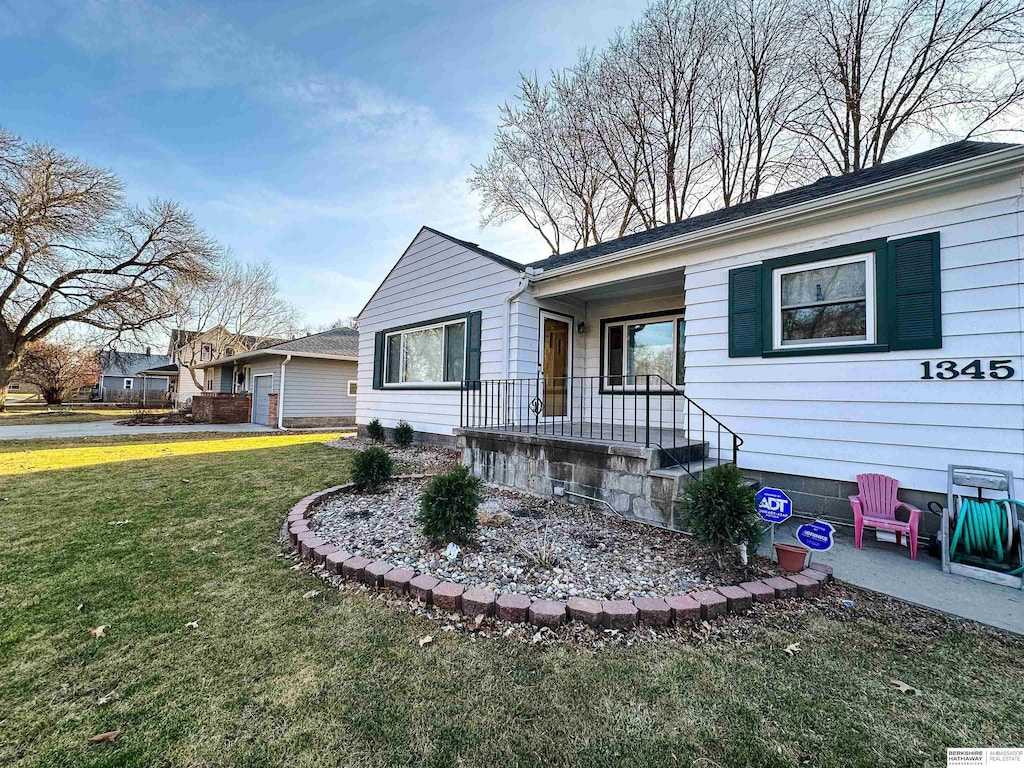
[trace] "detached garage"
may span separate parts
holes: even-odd
[[[282,428],[309,428],[353,425],[355,420],[358,340],[358,331],[351,328],[338,328],[253,351],[218,359],[198,366],[206,371],[205,380],[207,390],[199,398],[218,399],[218,411],[233,411],[236,421],[244,421]]]

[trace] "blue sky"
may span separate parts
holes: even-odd
[[[471,164],[485,158],[498,117],[497,105],[513,95],[520,71],[541,73],[571,63],[580,47],[601,46],[615,30],[637,18],[646,3],[641,0],[543,2],[538,0],[342,2],[327,0],[196,3],[156,0],[0,0],[0,65],[5,73],[0,125],[26,139],[45,141],[119,173],[136,202],[158,195],[183,202],[206,229],[244,259],[272,261],[279,273],[283,292],[314,325],[356,313],[423,223],[523,261],[546,256],[542,242],[519,224],[479,230],[478,205],[465,183]]]

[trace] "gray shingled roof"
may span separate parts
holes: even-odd
[[[139,372],[167,365],[171,362],[169,356],[129,352],[106,352],[100,358],[101,375],[109,376],[135,377]]]
[[[1023,145],[991,142],[961,141],[845,175],[824,177],[814,183],[734,206],[704,214],[567,253],[554,255],[532,263],[527,266],[548,270],[569,265],[682,235],[721,225],[900,177]]]
[[[342,327],[287,341],[264,348],[260,351],[273,350],[277,351],[346,356],[354,357],[358,355],[359,331],[352,328]]]

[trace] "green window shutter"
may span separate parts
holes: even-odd
[[[762,310],[761,305],[762,285],[761,265],[730,269],[728,283],[728,309],[729,357],[761,356],[762,352]]]
[[[889,335],[889,346],[891,350],[934,349],[942,347],[941,313],[940,252],[938,232],[888,242],[887,304]]]
[[[385,337],[383,331],[378,331],[375,335],[375,346],[373,376],[373,389],[381,389],[383,385],[384,360],[385,356],[384,343]]]
[[[468,329],[467,344],[467,353],[465,371],[465,380],[470,381],[479,381],[481,366],[481,336],[482,312],[474,312],[469,314],[467,322]]]

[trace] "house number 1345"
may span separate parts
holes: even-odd
[[[987,371],[983,366],[983,360],[975,359],[961,366],[956,361],[948,360],[936,361],[923,361],[921,365],[923,369],[922,380],[950,380],[965,377],[973,379],[989,379],[1004,380],[1014,376],[1016,370],[1009,364],[1013,361],[1009,359],[999,360],[988,360],[987,365]]]

